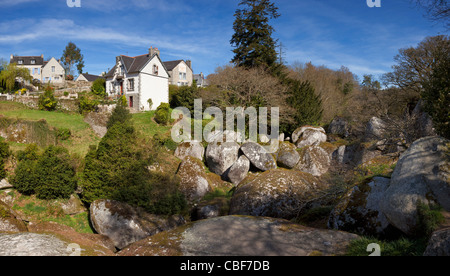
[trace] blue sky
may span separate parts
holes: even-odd
[[[228,64],[233,57],[232,48],[229,42],[233,33],[234,13],[240,0],[192,0],[188,1],[176,0],[81,0],[81,8],[69,8],[65,0],[0,0],[0,57],[9,61],[10,54],[25,55],[39,55],[44,54],[46,58],[52,56],[60,58],[63,50],[69,41],[74,42],[82,51],[85,61],[84,71],[93,74],[99,74],[114,66],[115,57],[120,54],[135,56],[146,53],[151,46],[160,48],[162,61],[182,59],[192,59],[194,72],[213,73],[216,67]],[[288,65],[297,62],[311,62],[316,65],[324,65],[335,70],[344,65],[357,75],[370,74],[379,75],[389,71],[394,62],[393,58],[400,48],[415,46],[426,37],[446,33],[442,25],[433,23],[424,18],[423,11],[414,6],[410,0],[381,0],[382,8],[369,8],[364,0],[298,0],[294,1],[274,0],[281,17],[271,22],[277,32],[273,35],[285,46],[285,59]]]

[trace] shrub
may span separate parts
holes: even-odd
[[[161,103],[161,104],[157,109],[155,115],[155,121],[159,124],[166,125],[169,123],[170,119],[170,105],[166,103]]]
[[[37,184],[36,180],[37,178],[35,174],[37,160],[25,159],[20,162],[15,170],[15,176],[12,178],[11,183],[16,190],[21,193],[25,195],[30,195],[34,194]]]
[[[153,102],[151,98],[150,97],[147,101],[148,105],[149,105],[149,109],[152,110],[153,104]]]
[[[79,104],[79,112],[80,114],[84,114],[95,111],[98,105],[99,105],[99,101],[93,97],[88,95],[84,95],[79,98],[78,106]]]
[[[38,105],[40,110],[53,111],[56,109],[58,103],[54,95],[54,88],[49,85],[45,88],[45,90],[43,94],[39,96]]]
[[[66,91],[63,93],[65,97],[68,97],[69,96],[69,92]]]
[[[47,200],[61,198],[69,198],[71,194],[75,191],[77,184],[74,167],[71,164],[68,150],[62,147],[49,146],[37,161],[34,173],[36,177],[35,193],[38,198]]]
[[[199,97],[198,88],[191,86],[187,86],[179,87],[171,85],[169,94],[170,100],[170,108],[184,107],[188,108],[192,113],[194,109],[194,100]]]
[[[102,78],[97,78],[93,83],[91,87],[91,92],[97,96],[106,97],[106,80]]]
[[[6,143],[0,136],[0,179],[2,179],[6,177],[5,165],[6,161],[10,155],[11,152],[10,151],[8,143]]]
[[[115,109],[113,111],[107,123],[107,127],[108,129],[112,127],[113,125],[118,123],[122,123],[126,124],[126,123],[130,122],[132,117],[128,109],[122,105],[117,105]]]
[[[15,176],[11,179],[11,183],[17,191],[23,194],[27,195],[31,195],[35,193],[36,183],[37,185],[36,179],[35,170],[37,162],[39,155],[38,148],[36,144],[29,144],[24,151],[19,151],[17,154],[17,158],[19,163],[15,170]]]

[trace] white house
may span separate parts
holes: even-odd
[[[30,71],[30,75],[32,76],[33,80],[38,80],[42,83],[49,83],[47,82],[56,83],[65,83],[65,71],[62,65],[54,58],[52,58],[48,61],[44,61],[44,56],[15,56],[11,55],[10,59],[10,63],[16,63],[18,67],[26,68]]]
[[[106,81],[106,91],[109,96],[125,96],[128,102],[129,107],[138,111],[146,111],[150,110],[148,100],[152,99],[153,104],[152,109],[156,109],[161,103],[169,103],[169,74],[160,58],[158,49],[154,48],[150,48],[149,53],[144,55],[133,57],[122,55],[116,57],[116,65],[105,75]]]

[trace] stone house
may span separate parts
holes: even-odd
[[[26,68],[30,71],[30,75],[32,76],[33,80],[37,80],[44,84],[49,82],[54,83],[61,84],[65,82],[65,70],[58,60],[52,57],[49,61],[44,61],[44,55],[38,56],[15,56],[11,55],[10,59],[10,63],[16,63],[18,67]]]
[[[148,100],[152,99],[153,105],[152,109],[156,109],[161,103],[169,103],[169,74],[164,64],[160,59],[159,50],[154,48],[150,48],[148,53],[143,55],[132,57],[121,55],[116,57],[116,63],[112,69],[105,75],[106,81],[106,91],[108,95],[114,97],[125,96],[128,102],[128,106],[136,111],[146,111],[150,110]]]
[[[164,64],[168,71],[170,76],[169,81],[170,85],[185,86],[191,86],[193,82],[193,75],[192,64],[190,60],[185,61],[183,60],[176,60],[174,61],[170,61],[164,62]]]

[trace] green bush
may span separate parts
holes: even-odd
[[[75,191],[77,186],[76,173],[74,168],[71,163],[68,150],[62,147],[49,146],[37,161],[34,173],[36,177],[35,193],[38,198],[47,200],[61,198],[69,198],[71,194]]]
[[[93,83],[91,87],[91,92],[96,95],[98,96],[105,97],[106,95],[106,80],[102,78],[97,78]]]
[[[124,124],[129,122],[130,121],[131,121],[132,116],[129,111],[125,106],[118,104],[114,110],[113,111],[107,123],[107,127],[108,129],[112,127],[114,125],[118,123],[122,123]]]
[[[413,240],[405,238],[401,238],[397,240],[389,241],[384,241],[369,237],[364,237],[355,240],[351,242],[347,251],[346,255],[351,256],[368,256],[373,252],[368,252],[367,249],[369,244],[376,244],[380,245],[380,252],[381,256],[422,256],[425,249],[423,241]]]
[[[24,151],[19,151],[16,155],[19,163],[15,170],[15,176],[11,179],[11,183],[17,191],[23,194],[27,195],[31,195],[35,193],[35,189],[37,184],[37,178],[35,174],[35,170],[37,162],[39,158],[38,146],[35,144],[29,144]]]
[[[192,113],[194,109],[194,100],[199,97],[199,95],[198,88],[193,86],[184,86],[180,87],[171,85],[169,93],[170,105],[171,108],[184,107],[188,108]]]
[[[0,180],[6,177],[5,164],[7,160],[11,153],[9,147],[8,143],[5,142],[3,138],[0,137]]]
[[[15,176],[11,179],[11,183],[16,190],[22,194],[27,195],[34,195],[37,184],[37,178],[35,174],[37,161],[35,160],[26,159],[21,161],[18,165],[15,170]]]
[[[54,88],[49,85],[45,88],[45,89],[44,93],[39,96],[38,105],[38,106],[40,110],[53,111],[56,109],[58,103],[54,95]]]
[[[100,102],[99,101],[99,100],[94,97],[90,95],[84,95],[79,98],[78,106],[79,104],[79,112],[80,114],[84,114],[95,111]]]
[[[173,214],[185,208],[184,197],[177,191],[178,180],[166,175],[152,174],[147,167],[152,164],[153,149],[140,142],[135,129],[131,122],[131,117],[127,109],[118,105],[114,111],[108,123],[108,131],[99,143],[98,147],[92,146],[85,158],[85,165],[81,180],[82,194],[82,200],[88,204],[98,199],[112,199],[144,208],[149,212],[161,214]]]
[[[157,109],[155,115],[155,120],[158,124],[167,125],[170,121],[170,105],[166,103],[161,103],[161,104]]]

